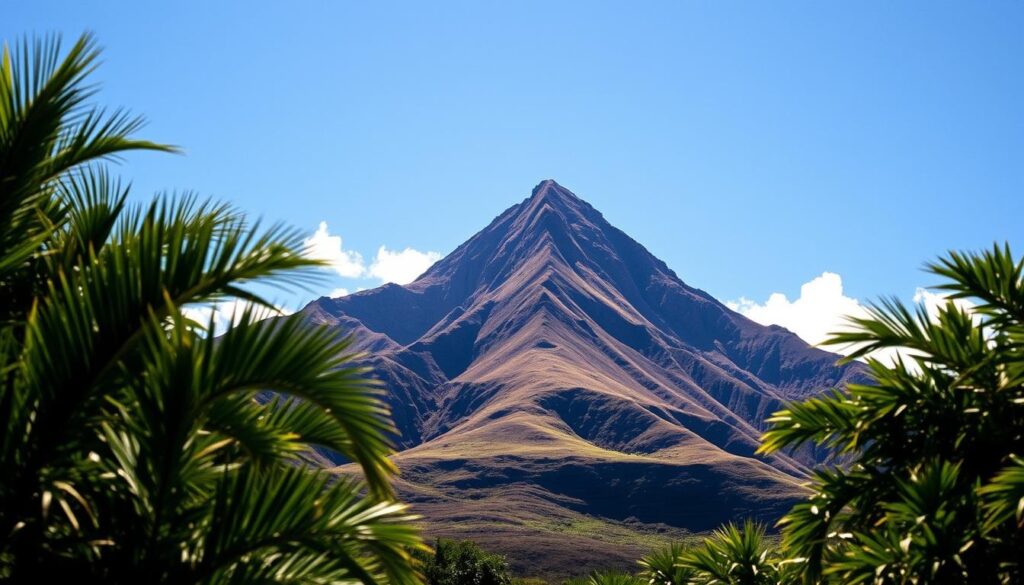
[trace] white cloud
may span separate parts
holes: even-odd
[[[362,256],[357,252],[344,249],[341,236],[329,235],[327,223],[323,220],[314,234],[305,240],[306,251],[311,257],[327,262],[332,269],[339,275],[343,277],[354,278],[364,276],[366,270]]]
[[[930,318],[934,320],[938,317],[939,308],[944,308],[949,301],[947,294],[931,292],[927,289],[920,287],[916,289],[913,299],[915,303],[924,305]],[[968,300],[964,299],[953,299],[954,305],[964,311],[970,312],[976,305]],[[979,316],[975,314],[971,316],[976,320]]]
[[[246,308],[250,306],[249,302],[238,299],[231,299],[213,303],[183,307],[181,311],[184,316],[204,326],[208,326],[212,315],[214,323],[213,334],[217,335],[221,334],[230,326],[239,322]],[[272,317],[293,314],[293,310],[277,306],[273,310],[260,306],[255,308],[253,313],[257,321]]]
[[[728,307],[763,325],[780,325],[790,330],[812,345],[817,345],[829,337],[830,333],[850,329],[847,317],[867,317],[867,309],[855,298],[844,295],[841,275],[825,271],[819,276],[802,285],[799,298],[791,301],[783,293],[772,293],[763,305],[743,297],[736,301],[726,302]],[[947,303],[947,295],[919,287],[915,291],[913,302],[924,306],[932,319],[937,318],[939,308]],[[912,355],[905,349],[888,348],[872,352],[871,357],[884,361],[894,361],[899,354],[906,360]],[[826,346],[827,350],[845,354],[851,353],[855,347]],[[962,309],[970,310],[975,304],[963,299],[957,299],[953,302]]]
[[[407,284],[424,272],[435,262],[441,258],[441,254],[430,251],[424,252],[408,247],[403,250],[389,250],[384,244],[379,248],[372,264],[367,268],[361,253],[343,248],[342,236],[330,234],[326,221],[322,221],[315,233],[304,241],[307,253],[312,257],[326,262],[339,276],[347,278],[377,278],[383,283]],[[333,298],[350,294],[347,288],[338,288],[328,294]]]
[[[407,284],[423,273],[434,263],[442,257],[438,252],[423,252],[410,248],[399,251],[388,250],[385,246],[380,246],[375,259],[368,272],[370,276],[378,278],[384,283],[391,282],[398,284]]]
[[[756,322],[766,325],[774,324],[783,326],[793,332],[812,345],[816,345],[827,339],[829,333],[848,328],[845,316],[865,316],[865,310],[858,300],[844,295],[841,275],[830,272],[824,272],[819,276],[802,285],[799,297],[791,302],[783,293],[772,293],[763,305],[742,296],[738,301],[726,302],[727,306]]]

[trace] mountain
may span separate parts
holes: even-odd
[[[513,206],[408,286],[388,285],[335,299],[321,298],[302,310],[309,322],[351,333],[378,377],[384,381],[400,438],[398,491],[424,516],[428,534],[472,538],[510,555],[517,570],[536,573],[565,567],[626,562],[658,538],[678,538],[736,518],[776,519],[798,498],[812,453],[764,458],[753,455],[766,417],[788,400],[803,398],[861,375],[857,368],[836,366],[837,356],[811,347],[783,327],[758,325],[685,282],[644,247],[608,223],[597,210],[552,180],[545,180],[522,202]]]

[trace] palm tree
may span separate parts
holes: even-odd
[[[690,583],[702,585],[770,585],[793,583],[794,561],[785,559],[777,550],[773,551],[765,535],[764,526],[747,519],[741,527],[731,523],[715,531],[698,546],[681,553],[678,562],[682,567],[692,572]]]
[[[686,549],[682,544],[674,543],[653,551],[638,561],[642,568],[639,576],[650,585],[688,585],[696,574],[694,570],[684,564],[684,556]]]
[[[893,298],[872,306],[867,317],[852,320],[855,330],[833,335],[829,343],[855,346],[847,361],[865,357],[871,381],[791,405],[771,418],[772,427],[764,436],[761,452],[768,453],[812,441],[847,455],[850,464],[815,471],[810,499],[795,506],[782,520],[784,543],[791,554],[806,559],[803,569],[806,582],[832,581],[844,583],[1020,583],[1024,576],[1024,376],[1024,261],[1015,260],[1007,245],[979,253],[950,253],[927,268],[944,282],[938,287],[951,297],[933,316],[923,307],[909,308]],[[896,349],[902,352],[892,364],[873,357],[872,352]]]
[[[15,53],[4,49],[0,71],[0,428],[0,579],[46,583],[69,574],[78,582],[183,583],[418,583],[408,552],[422,546],[404,506],[392,500],[388,434],[393,430],[387,411],[366,371],[353,366],[344,341],[293,316],[260,321],[274,309],[251,286],[308,283],[318,263],[306,257],[300,233],[280,226],[262,227],[228,206],[190,196],[164,196],[142,206],[128,202],[128,192],[102,166],[105,160],[129,150],[172,151],[169,147],[133,138],[143,121],[120,110],[110,113],[87,104],[95,89],[86,83],[99,55],[92,37],[85,35],[62,57],[59,39],[23,43]],[[313,446],[334,450],[361,466],[364,481],[339,479],[302,463]],[[226,332],[215,340],[213,318],[199,322],[186,318],[185,309],[234,298],[249,303]]]

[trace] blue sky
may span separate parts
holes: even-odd
[[[806,284],[826,272],[840,275],[845,297],[836,295],[835,282],[819,279],[822,309],[892,293],[909,300],[930,279],[919,270],[923,262],[950,248],[980,248],[1005,239],[1024,253],[1024,4],[1017,2],[476,2],[456,3],[35,1],[4,4],[0,36],[9,40],[34,32],[61,32],[68,41],[84,30],[94,31],[105,48],[101,102],[127,106],[151,120],[144,136],[184,146],[186,156],[134,155],[121,168],[141,199],[158,190],[189,189],[230,200],[255,215],[316,231],[321,222],[364,262],[362,278],[333,277],[323,289],[373,287],[390,273],[386,262],[371,270],[379,249],[447,253],[545,178],[554,178],[591,203],[669,264],[686,282],[752,310],[775,293],[785,293],[788,312]],[[394,268],[415,256],[384,256]]]

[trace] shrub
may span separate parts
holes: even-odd
[[[639,576],[650,585],[687,585],[695,575],[695,571],[688,566],[684,565],[684,554],[686,550],[682,544],[674,543],[654,551],[640,559],[639,563],[642,569]]]
[[[640,577],[619,571],[596,571],[585,577],[578,577],[565,581],[564,585],[643,585],[644,581]]]
[[[473,542],[442,539],[437,541],[433,554],[423,553],[419,555],[424,576],[428,585],[511,585],[511,580],[506,559],[502,556],[486,552]]]

